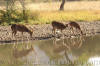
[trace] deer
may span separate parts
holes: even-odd
[[[73,30],[74,28],[80,31],[82,36],[83,34],[83,33],[81,29],[79,24],[78,23],[74,21],[70,21],[67,25],[66,23],[66,27],[71,27],[69,28]]]
[[[66,27],[67,26],[62,23],[57,21],[52,21],[52,25],[53,29],[52,30],[52,34],[54,31],[54,35],[56,30],[57,29],[61,30],[61,33]]]
[[[12,33],[12,37],[14,35],[15,36],[17,32],[18,31],[22,33],[23,36],[23,32],[27,32],[31,35],[29,36],[32,37],[33,31],[28,28],[24,25],[20,24],[13,24],[11,25]]]

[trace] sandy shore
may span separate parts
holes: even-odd
[[[54,37],[54,34],[52,34],[52,26],[49,24],[44,24],[42,25],[32,25],[31,27],[33,30],[33,32],[34,30],[33,35],[31,39],[30,36],[28,33],[24,33],[24,37],[22,39],[22,34],[19,32],[17,33],[16,38],[12,37],[12,35],[11,26],[0,26],[0,42],[8,42],[18,40],[18,41],[25,40],[37,40],[48,39]],[[79,26],[80,24],[81,30],[82,30],[84,34],[89,35],[99,34],[100,32],[100,22],[98,21],[96,22],[78,22]],[[59,32],[56,34],[56,37],[62,37],[64,34],[65,37],[69,37],[69,36],[73,35],[69,30],[67,27],[64,31],[63,29],[63,34]],[[75,30],[76,34],[78,34],[77,30],[76,32]]]

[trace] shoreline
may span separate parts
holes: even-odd
[[[31,39],[29,35],[29,34],[25,32],[23,35],[24,35],[22,39],[22,36],[20,32],[19,31],[16,35],[16,38],[13,37],[12,39],[12,32],[10,26],[0,26],[0,43],[9,43],[15,41],[19,41],[24,40],[22,41],[33,40],[40,40],[49,39],[54,37],[54,34],[52,32],[52,28],[51,24],[44,24],[42,25],[31,25],[31,27],[33,31],[33,34]],[[96,21],[98,22],[76,22],[80,25],[82,32],[83,30],[84,35],[85,33],[87,37],[88,36],[90,35],[91,36],[95,34],[100,34],[100,21]],[[63,36],[64,35],[65,38],[73,35],[74,34],[70,33],[68,28],[67,28],[63,30],[63,34],[61,33],[60,32],[56,34],[57,39],[58,38]],[[76,34],[78,34],[77,32]]]

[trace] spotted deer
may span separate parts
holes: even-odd
[[[69,28],[73,30],[74,28],[80,31],[82,36],[83,34],[83,33],[81,29],[79,24],[78,23],[74,21],[70,21],[67,25],[66,23],[66,27],[71,27]]]
[[[23,32],[27,32],[31,35],[29,36],[32,37],[33,31],[32,31],[24,25],[18,24],[13,24],[11,25],[12,33],[12,37],[14,35],[15,36],[17,32],[18,31],[22,33],[23,36]]]
[[[52,21],[52,25],[53,29],[52,30],[52,34],[54,31],[54,35],[56,30],[57,29],[61,30],[62,33],[62,29],[63,30],[66,28],[66,24],[65,26],[64,24],[57,21]]]

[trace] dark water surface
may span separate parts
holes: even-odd
[[[0,44],[0,66],[100,66],[100,35],[95,35],[97,36],[83,37],[71,38],[61,39],[57,39],[43,40],[31,41],[23,42],[19,42],[8,44]]]

